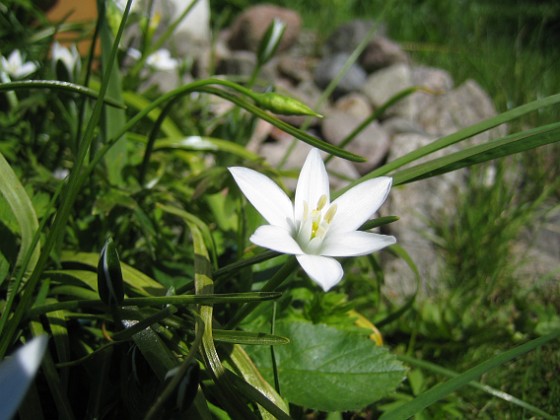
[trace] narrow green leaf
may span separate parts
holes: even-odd
[[[560,141],[560,123],[555,123],[516,133],[475,146],[469,147],[465,149],[398,172],[393,177],[393,185],[398,185],[440,175],[449,172],[491,160],[522,152],[548,144]]]
[[[560,337],[560,329],[558,331],[531,341],[500,354],[470,369],[456,377],[446,382],[437,385],[421,394],[413,400],[389,412],[384,413],[380,419],[388,420],[399,419],[406,419],[413,416],[432,404],[473,381],[477,379],[485,373],[511,360]]]
[[[70,361],[70,344],[67,326],[66,323],[66,315],[65,311],[54,311],[47,314],[47,319],[52,336],[56,351],[57,359],[60,363],[64,363]],[[61,391],[66,393],[68,392],[69,370],[67,369],[60,369]]]
[[[62,387],[60,376],[50,352],[48,348],[47,348],[43,357],[42,366],[42,372],[45,379],[48,384],[52,399],[61,418],[71,420],[75,418],[73,412],[72,407],[67,394]],[[37,321],[32,321],[30,324],[30,329],[35,336],[42,335],[46,333],[41,323]]]
[[[59,282],[66,285],[73,284],[80,286],[85,286],[89,289],[93,291],[97,292],[97,276],[96,272],[92,271],[84,270],[54,270],[50,271],[45,271],[44,276],[50,278],[56,282]]]
[[[72,83],[53,80],[28,80],[24,81],[18,81],[7,83],[0,83],[0,91],[32,89],[45,89],[77,94],[94,99],[98,99],[99,93],[98,91],[84,86]],[[122,101],[118,101],[112,98],[103,98],[103,102],[110,106],[123,109],[125,106]]]
[[[168,306],[163,309],[152,315],[148,316],[144,316],[135,322],[131,320],[126,322],[127,326],[126,329],[117,332],[112,335],[112,339],[116,341],[122,341],[127,340],[136,335],[149,328],[154,324],[164,320],[172,315],[178,311],[174,306]]]
[[[0,152],[0,192],[3,196],[11,209],[14,217],[17,221],[21,238],[21,245],[18,254],[16,264],[21,265],[27,252],[31,252],[25,271],[31,272],[37,263],[40,253],[40,249],[37,244],[32,251],[31,250],[34,235],[38,230],[39,225],[37,217],[31,201],[27,193],[9,164]]]
[[[279,345],[288,344],[290,340],[288,338],[276,335],[261,333],[257,333],[248,331],[230,330],[214,329],[213,332],[215,341],[235,344],[254,345]]]
[[[472,381],[467,385],[487,393],[492,396],[499,398],[509,403],[516,405],[541,417],[546,419],[553,420],[557,418],[545,412],[537,407],[507,393],[476,381]],[[399,355],[398,358],[405,363],[439,374],[440,374],[450,377],[456,377],[460,375],[459,373],[442,367],[436,364],[404,355]]]
[[[268,122],[300,140],[312,146],[341,158],[357,162],[365,162],[364,158],[333,145],[311,135],[284,122],[264,111],[258,107],[224,90],[211,87],[202,87],[198,90],[213,94],[224,98],[247,110],[256,116]]]
[[[210,305],[214,304],[235,303],[241,304],[244,303],[265,301],[279,298],[282,293],[274,292],[251,292],[249,293],[226,294],[188,295],[165,296],[155,297],[133,298],[124,299],[122,302],[123,307],[130,306],[143,307],[169,305],[174,305],[179,306],[184,305],[205,304]],[[94,292],[87,289],[75,286],[65,285],[53,289],[53,293],[60,291],[65,292],[70,295],[78,297],[84,297],[88,299],[75,300],[38,305],[33,307],[29,310],[27,315],[32,318],[38,315],[59,310],[75,310],[87,308],[106,308],[106,304],[98,299],[98,295]]]
[[[352,182],[341,190],[339,194],[360,183],[365,180],[370,179],[387,174],[405,165],[437,151],[464,140],[495,127],[521,117],[536,110],[554,105],[560,103],[560,94],[556,94],[551,96],[543,98],[537,100],[505,112],[476,124],[474,124],[449,135],[443,137],[429,144],[396,159]]]
[[[192,136],[187,137],[171,138],[157,140],[154,151],[160,151],[174,149],[196,151],[222,152],[234,155],[246,160],[253,161],[261,161],[262,157],[248,150],[243,146],[229,141],[210,137]]]
[[[219,396],[221,404],[227,409],[230,415],[248,419],[256,419],[256,417],[248,408],[244,403],[240,401],[231,382],[228,377],[215,347],[212,328],[213,322],[213,309],[211,305],[201,305],[199,310],[201,318],[204,324],[204,331],[202,335],[202,353],[208,373],[219,389]],[[186,221],[193,239],[195,268],[195,289],[197,294],[202,295],[213,293],[213,284],[211,268],[207,250],[204,242],[202,233],[196,224],[191,221]],[[199,333],[199,327],[197,323],[196,332]]]
[[[66,183],[60,185],[64,187],[61,204],[58,208],[53,222],[45,240],[42,252],[22,294],[16,309],[12,312],[13,296],[9,299],[0,318],[0,358],[4,356],[13,338],[17,333],[21,321],[30,308],[37,284],[41,277],[42,272],[47,262],[51,252],[59,241],[65,231],[67,222],[78,192],[87,178],[81,175],[87,175],[89,171],[82,171],[87,156],[101,115],[107,84],[103,82],[99,94],[99,99],[95,104],[84,134],[72,169]],[[130,9],[131,1],[129,1],[123,14],[123,19],[119,28],[111,53],[114,58],[117,54],[118,44],[124,29],[124,22]],[[17,281],[21,281],[24,274],[21,269],[17,275]],[[91,171],[97,162],[92,162]],[[107,72],[106,77],[110,72],[110,67]],[[113,61],[111,60],[109,67]]]
[[[109,78],[104,82],[107,83],[107,94],[111,97],[115,98],[119,103],[123,101],[121,76],[116,56],[112,54],[112,49],[115,42],[112,32],[105,15],[105,6],[98,7],[100,24],[101,61],[103,69],[110,68]],[[127,143],[124,141],[120,141],[113,146],[106,154],[105,159],[109,181],[114,185],[123,185],[123,177],[122,170],[126,166],[128,158],[127,153]],[[104,109],[104,124],[105,138],[108,140],[116,137],[122,130],[126,123],[126,115],[124,110],[120,109]],[[112,60],[111,66],[107,65]]]
[[[260,405],[259,410],[264,419],[280,419],[287,418],[289,412],[289,408],[287,403],[279,394],[270,383],[265,380],[245,350],[239,345],[233,345],[231,349],[228,353],[228,358],[223,362],[234,371],[239,372],[245,381],[257,390],[262,396],[258,395],[253,398]]]
[[[165,287],[153,279],[130,266],[121,262],[121,268],[124,281],[134,294],[146,296],[160,296],[165,294]],[[96,270],[98,262],[98,254],[94,253],[85,253],[63,252],[61,258],[61,262],[74,265],[90,267],[92,270]]]

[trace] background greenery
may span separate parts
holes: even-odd
[[[328,323],[350,333],[356,328],[347,310],[355,310],[376,321],[389,347],[412,369],[396,394],[359,413],[341,414],[337,417],[376,415],[412,399],[450,376],[442,367],[461,372],[509,348],[560,327],[558,271],[544,278],[522,278],[516,269],[521,263],[512,251],[517,240],[558,206],[559,153],[557,144],[507,159],[498,168],[497,184],[485,188],[479,180],[486,168],[473,168],[471,184],[453,211],[432,222],[437,235],[436,243],[447,258],[447,270],[439,281],[445,287],[437,293],[416,301],[403,316],[392,322],[385,322],[396,306],[379,291],[382,275],[375,257],[348,262],[353,266],[340,290],[326,294],[313,293],[305,277],[297,276],[278,303],[278,313],[285,319]],[[59,226],[59,238],[48,238],[53,257],[47,268],[87,268],[90,281],[99,252],[109,232],[118,244],[121,259],[157,281],[145,289],[127,290],[128,294],[151,296],[172,287],[179,291],[192,289],[196,261],[192,258],[195,214],[214,242],[210,258],[221,268],[241,257],[247,236],[259,219],[252,213],[241,215],[239,197],[219,194],[225,187],[234,188],[225,171],[226,166],[247,161],[265,171],[273,171],[242,149],[215,151],[213,169],[207,170],[200,151],[159,149],[151,157],[149,171],[159,182],[149,191],[137,180],[147,138],[155,123],[146,119],[129,131],[129,161],[123,164],[122,180],[108,180],[104,164],[97,165],[79,191],[74,191],[75,203],[66,223]],[[275,3],[301,11],[306,28],[319,31],[319,43],[330,35],[321,28],[332,28],[357,16],[376,18],[382,11],[390,37],[402,43],[417,61],[449,70],[457,83],[473,77],[491,94],[500,112],[560,91],[558,35],[559,7],[554,1],[394,1],[388,9],[386,1],[296,0]],[[32,201],[38,220],[53,220],[56,208],[48,204],[62,184],[53,174],[54,169],[70,167],[81,152],[83,97],[50,90],[20,91],[17,112],[0,114],[0,151],[11,163]],[[549,413],[560,413],[560,388],[555,380],[560,364],[557,345],[543,347],[483,377],[482,382],[523,399]],[[85,365],[90,372],[63,371],[61,399],[54,403],[84,410],[133,410],[138,402],[131,397],[119,407],[121,384],[108,375],[97,375],[98,365]],[[59,362],[91,354],[103,339],[100,322],[112,323],[110,314],[99,311],[76,310],[72,313],[53,313],[43,326],[64,329],[57,342]],[[205,135],[223,138],[247,138],[252,128],[252,116],[210,121],[204,98],[199,101],[182,100],[170,112],[162,131]],[[530,415],[525,407],[492,396],[494,392],[469,387],[430,406],[423,417],[520,418]],[[48,32],[34,33],[45,23],[30,2],[20,0],[14,13],[1,14],[0,34],[3,55],[15,48],[25,48],[29,60],[46,61],[52,39]],[[92,297],[93,292],[79,284],[84,279],[55,271],[45,273],[38,295],[38,304]],[[247,290],[252,282],[266,279],[277,266],[268,262],[237,274],[217,276],[216,292]],[[184,351],[182,340],[192,340],[195,316],[187,309],[163,320],[171,348]],[[0,202],[2,238],[1,251],[12,263],[18,231],[4,202]],[[215,27],[225,25],[237,13],[255,1],[211,1]],[[547,107],[510,124],[513,131],[560,120],[558,107]],[[122,360],[122,372],[133,375],[127,346],[98,363],[105,370]],[[272,307],[263,304],[246,322],[268,326]],[[101,122],[89,136],[95,148],[111,137]],[[226,322],[236,304],[216,306],[215,319]],[[128,119],[144,106],[138,97],[128,97]],[[521,161],[523,170],[512,182],[506,175],[508,166]],[[44,65],[34,77],[54,80],[58,75]],[[128,121],[111,112],[113,130]],[[9,270],[5,261],[0,261],[0,278],[4,279]],[[59,253],[67,249],[93,253],[76,256]],[[10,108],[5,95],[0,96],[2,111]],[[148,315],[159,315],[156,307],[143,310]],[[209,395],[219,395],[219,391],[209,385]],[[228,217],[223,207],[240,217]],[[136,80],[126,80],[132,91]],[[143,363],[139,376],[149,371]]]
[[[472,182],[454,211],[432,223],[438,235],[437,244],[446,257],[448,271],[439,281],[447,286],[447,292],[416,303],[410,314],[390,331],[382,330],[390,343],[409,343],[400,347],[403,352],[457,370],[462,370],[546,326],[560,325],[559,268],[547,277],[527,278],[516,270],[524,263],[512,251],[521,234],[531,235],[548,214],[557,211],[560,197],[560,145],[554,144],[521,155],[499,165],[497,183],[491,188],[480,187],[485,167],[472,170]],[[390,37],[399,42],[417,62],[445,69],[451,73],[457,85],[469,78],[474,79],[491,95],[499,113],[560,90],[560,3],[553,0],[473,0],[469,1],[409,0],[391,2],[376,0],[283,0],[267,2],[299,10],[306,27],[317,32],[320,43],[331,34],[323,28],[333,28],[354,18],[377,18],[381,13]],[[516,395],[522,395],[549,413],[560,413],[560,387],[548,381],[560,367],[560,354],[555,345],[547,346],[484,378],[486,383]],[[522,409],[495,399],[480,403],[486,398],[478,391],[468,391],[431,408],[428,417],[460,415],[478,416],[519,418],[525,414]],[[529,114],[511,124],[511,129],[560,121],[560,109],[550,107],[546,111]],[[405,392],[414,394],[444,378],[426,370],[412,369]],[[211,0],[213,4],[233,16],[244,8],[260,2],[245,0]],[[522,172],[513,182],[504,178],[507,168],[521,162]]]

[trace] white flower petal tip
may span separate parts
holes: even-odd
[[[396,243],[396,237],[356,230],[377,211],[388,197],[392,182],[392,177],[381,177],[365,181],[351,188],[333,202],[330,201],[329,182],[328,175],[318,149],[312,149],[307,156],[298,180],[293,204],[281,188],[269,178],[253,170],[239,167],[231,167],[229,170],[240,189],[247,199],[267,221],[269,225],[259,227],[249,240],[255,244],[283,253],[296,255],[298,262],[311,279],[325,291],[329,290],[341,281],[343,273],[340,263],[331,257],[345,257],[366,255]]]
[[[5,360],[0,363],[0,419],[8,419],[13,417],[25,395],[40,365],[47,346],[48,339],[46,335],[42,335],[31,340],[21,348],[11,357]]]
[[[304,255],[295,256],[303,269],[314,282],[316,283],[326,292],[328,291],[342,280],[343,274],[343,270],[339,262],[333,258],[316,255]]]

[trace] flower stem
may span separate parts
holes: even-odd
[[[262,288],[261,292],[268,292],[276,290],[282,283],[291,277],[297,267],[297,260],[292,255],[286,262],[268,281]],[[254,310],[258,303],[247,303],[241,307],[235,315],[231,319],[226,326],[226,329],[231,329],[238,325],[242,320]]]

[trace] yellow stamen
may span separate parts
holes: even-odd
[[[329,224],[331,223],[336,213],[337,207],[336,203],[330,206],[330,207],[327,211],[324,217],[324,218],[328,225]]]
[[[323,208],[327,202],[327,198],[325,194],[323,194],[319,199],[317,205],[317,210],[322,210]]]

